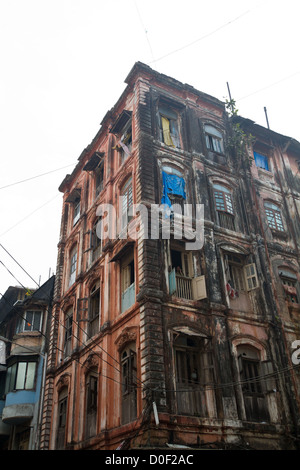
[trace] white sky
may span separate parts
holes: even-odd
[[[82,151],[93,139],[105,114],[115,103],[126,86],[124,80],[136,61],[147,63],[156,70],[192,86],[221,100],[228,98],[227,81],[240,114],[266,127],[264,108],[266,106],[271,129],[300,141],[299,114],[300,106],[299,89],[299,0],[209,0],[25,0],[0,0],[0,151],[1,161],[0,184],[0,243],[36,282],[44,283],[56,268],[57,246],[59,236],[62,196],[57,190],[66,173],[71,173]],[[20,283],[31,288],[36,285],[0,246],[0,259],[15,277],[14,279],[0,263],[0,293],[4,294],[8,286]],[[53,173],[5,188],[2,187],[48,172]]]

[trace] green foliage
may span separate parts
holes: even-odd
[[[228,147],[234,151],[238,160],[238,168],[240,167],[243,157],[250,167],[252,165],[253,157],[250,157],[248,151],[248,147],[252,147],[254,142],[255,138],[252,134],[248,134],[244,132],[239,123],[234,121],[233,117],[238,116],[238,111],[236,107],[236,103],[234,99],[226,100],[225,106],[228,112],[231,119],[231,125],[232,133],[228,140]]]

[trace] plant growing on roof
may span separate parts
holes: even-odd
[[[228,140],[228,147],[235,152],[238,162],[238,171],[240,168],[243,159],[246,163],[248,168],[252,165],[253,159],[252,153],[249,152],[249,148],[251,148],[256,138],[251,134],[247,134],[242,128],[239,122],[237,122],[234,118],[238,116],[238,110],[236,107],[236,103],[234,99],[228,100],[226,98],[225,107],[229,114],[232,133]]]

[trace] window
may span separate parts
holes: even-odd
[[[59,449],[64,449],[65,445],[66,428],[67,418],[67,406],[68,398],[67,396],[68,392],[67,388],[65,388],[60,392],[59,396],[58,405],[58,421],[57,428],[56,445],[56,449],[61,450]]]
[[[261,377],[265,375],[272,374],[273,368],[271,361],[261,361],[259,350],[251,346],[246,345],[242,345],[237,348],[238,360],[238,364],[246,417],[247,420],[257,422],[265,421],[267,422],[270,420],[266,398],[266,393],[275,390],[276,386],[274,378],[270,375],[267,380],[261,380]]]
[[[189,300],[200,300],[207,297],[206,291],[205,276],[194,276],[194,271],[192,259],[192,253],[176,250],[171,247],[170,254],[169,279],[169,293],[172,295]]]
[[[256,166],[265,170],[269,171],[269,166],[268,157],[259,153],[254,151],[254,158]]]
[[[132,306],[135,302],[135,284],[134,261],[134,256],[132,252],[122,259],[121,264],[121,312],[125,311]]]
[[[223,147],[223,138],[221,132],[217,130],[217,129],[210,125],[206,125],[204,126],[206,145],[207,149],[211,151],[219,153],[223,153],[224,152]]]
[[[298,281],[296,273],[286,268],[279,268],[279,273],[284,290],[286,299],[288,302],[295,303],[299,303],[298,293],[297,291],[298,285]]]
[[[137,418],[137,391],[136,374],[137,370],[136,359],[135,344],[130,344],[121,354],[121,360],[122,382],[122,415],[121,413],[122,424],[125,424]]]
[[[246,260],[245,256],[230,253],[226,253],[224,258],[225,266],[226,289],[230,298],[234,299],[238,297],[242,294],[252,290],[259,287],[258,279],[255,265],[254,263],[246,264]]]
[[[129,211],[133,204],[132,182],[132,178],[129,178],[129,179],[126,183],[123,188],[122,187],[120,202],[121,200],[121,229],[124,229],[128,224],[132,218],[132,217],[133,216],[129,215]]]
[[[104,176],[104,167],[103,160],[97,168],[96,168],[94,173],[95,175],[95,187],[96,197],[99,195],[103,188]]]
[[[181,414],[192,415],[203,417],[216,416],[215,399],[212,385],[214,384],[214,368],[211,341],[207,338],[197,335],[178,333],[173,334],[173,342],[175,365],[177,413]]]
[[[283,232],[285,231],[282,219],[281,211],[279,207],[275,204],[270,202],[265,202],[264,205],[267,218],[268,224],[270,228],[278,231]]]
[[[119,148],[121,160],[121,165],[122,165],[131,153],[132,147],[132,130],[131,121],[129,121],[123,130],[119,143],[120,148]]]
[[[178,124],[178,116],[176,112],[170,109],[164,108],[160,108],[158,113],[159,129],[159,136],[161,141],[168,146],[175,148],[180,148],[180,142]]]
[[[73,226],[77,223],[80,217],[80,199],[76,199],[74,203],[73,210]]]
[[[64,358],[68,357],[71,353],[72,339],[72,333],[73,315],[73,311],[69,310],[65,316],[64,331]]]
[[[99,328],[100,306],[100,285],[98,281],[92,288],[90,293],[89,308],[89,334],[91,337],[98,333],[99,332]]]
[[[94,224],[91,234],[91,241],[92,257],[92,261],[94,261],[100,257],[102,252],[102,219],[100,216],[97,221]]]
[[[70,253],[70,264],[69,283],[69,287],[74,284],[76,276],[77,262],[77,246],[75,246]]]
[[[26,311],[24,315],[24,318],[21,318],[18,323],[16,333],[18,333],[28,331],[40,331],[41,327],[42,313],[41,311]]]
[[[94,178],[95,186],[95,194],[96,198],[99,195],[103,188],[104,172],[104,156],[105,156],[104,152],[98,151],[97,151],[93,153],[91,157],[83,168],[84,171],[92,172]]]
[[[179,205],[181,207],[182,215],[184,212],[184,201],[186,200],[185,185],[185,181],[180,171],[172,167],[163,167],[162,175],[163,191],[163,195],[161,200],[161,204],[165,204],[171,207],[175,204]]]
[[[17,362],[12,365],[8,367],[7,371],[6,382],[5,393],[16,390],[30,390],[34,389],[35,385],[36,365],[37,365],[36,361],[31,361],[23,361]]]
[[[234,217],[234,212],[231,191],[225,186],[218,184],[214,184],[213,187],[214,193],[215,205],[218,215],[218,221],[220,226],[227,229],[231,230],[235,230]]]
[[[127,110],[123,110],[112,127],[110,131],[112,133],[116,136],[117,142],[116,146],[112,148],[115,149],[120,153],[120,160],[121,166],[130,155],[132,148],[132,112]]]
[[[97,417],[98,401],[98,379],[97,372],[95,371],[86,376],[86,438],[90,438],[96,434]]]

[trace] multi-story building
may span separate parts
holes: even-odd
[[[51,317],[51,307],[55,275],[36,290],[26,289],[22,287],[9,287],[0,300],[0,347],[1,351],[0,358],[0,449],[5,450],[38,450],[40,446],[39,442],[45,373],[48,344],[48,323]]]
[[[97,135],[80,156],[72,174],[66,176],[59,189],[64,195],[46,383],[41,439],[42,449],[109,449],[183,445],[199,447],[210,446],[237,446],[284,449],[299,447],[299,372],[294,342],[300,339],[299,240],[300,180],[299,175],[300,143],[228,112],[225,104],[217,99],[156,71],[141,63],[136,63],[126,78],[127,87],[113,108],[105,115]],[[180,219],[180,211],[190,210]]]

